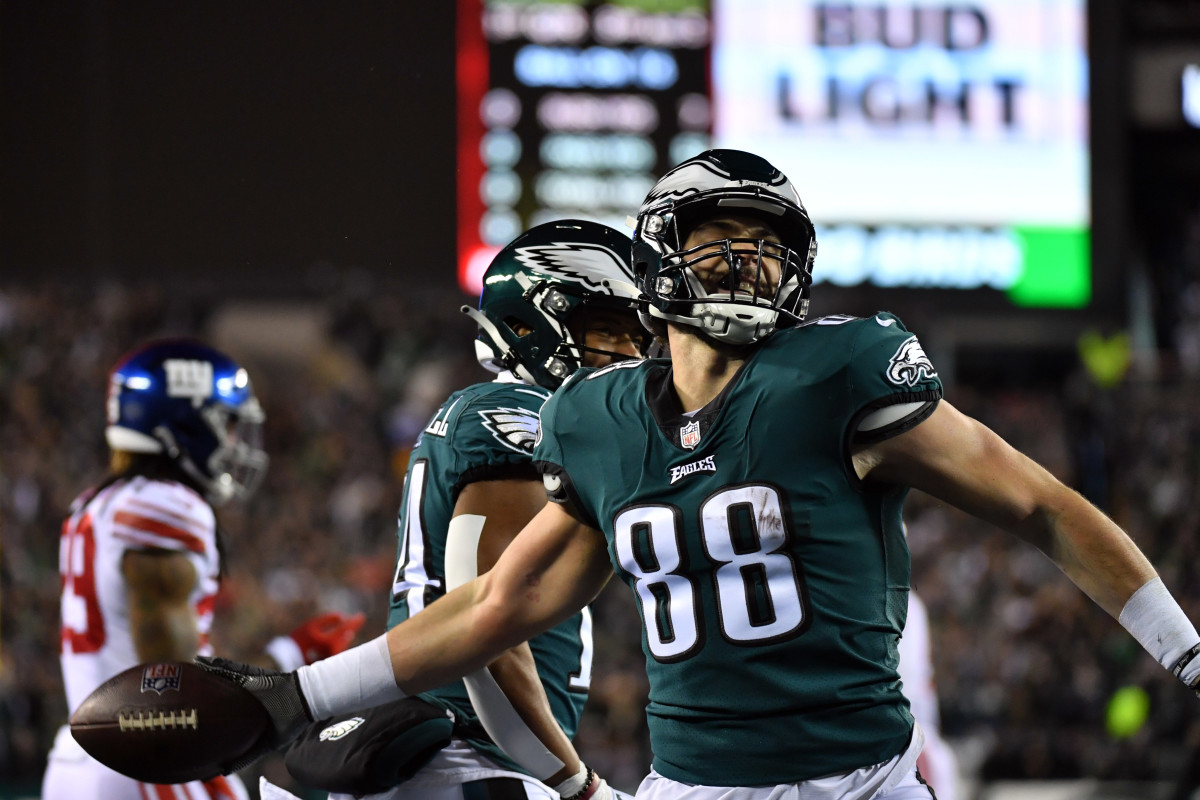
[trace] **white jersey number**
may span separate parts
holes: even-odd
[[[792,538],[777,489],[762,484],[728,488],[708,498],[700,508],[701,534],[705,557],[713,565],[720,632],[729,641],[742,644],[789,638],[802,630],[808,617],[802,579],[793,557],[784,551]],[[614,543],[620,565],[634,579],[644,618],[649,651],[661,662],[687,658],[703,642],[703,622],[699,605],[699,590],[684,561],[680,510],[672,505],[633,506],[618,513],[614,521]]]
[[[62,584],[62,620],[61,639],[64,649],[69,645],[70,651],[77,654],[98,652],[105,643],[106,631],[97,593],[94,564],[95,556],[95,540],[91,515],[85,512],[78,518],[73,517],[64,522],[60,547],[60,560]]]

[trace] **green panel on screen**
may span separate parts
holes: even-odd
[[[1016,227],[1014,231],[1024,254],[1022,275],[1008,291],[1009,298],[1016,305],[1026,307],[1084,308],[1091,300],[1090,230],[1086,228],[1038,227]]]

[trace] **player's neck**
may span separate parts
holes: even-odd
[[[725,387],[745,361],[750,352],[744,348],[721,347],[702,335],[682,326],[669,325],[668,331],[673,375],[673,386],[684,411],[689,412],[702,408],[715,398]]]

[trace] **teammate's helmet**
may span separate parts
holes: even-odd
[[[480,364],[494,372],[510,370],[526,381],[552,390],[581,365],[585,345],[568,328],[568,319],[576,312],[584,313],[589,308],[613,308],[632,312],[637,309],[638,294],[630,264],[630,238],[605,225],[589,221],[569,219],[540,224],[519,236],[499,252],[485,272],[478,310],[465,306],[461,309],[475,320],[481,331],[475,347]],[[605,352],[616,360],[625,356]]]
[[[649,192],[639,211],[633,241],[633,259],[639,287],[649,302],[643,314],[643,323],[654,330],[656,318],[693,326],[719,341],[735,345],[755,342],[782,328],[794,325],[806,315],[816,241],[813,226],[792,184],[785,175],[761,157],[737,150],[713,149],[680,164],[664,175]],[[778,235],[780,244],[762,239],[727,239],[683,250],[688,235],[698,224],[719,216],[750,217],[767,223]],[[759,274],[750,277],[763,290],[738,291],[739,280],[729,281],[729,289],[708,293],[692,268],[708,259],[724,259],[731,267],[741,262],[737,253],[754,253]],[[778,265],[779,279],[765,287],[763,268],[768,261]]]
[[[125,356],[112,371],[108,396],[106,439],[111,449],[139,453],[164,453],[205,490],[210,501],[218,505],[236,497],[249,496],[265,474],[269,458],[261,448],[261,427],[265,416],[251,388],[247,372],[226,355],[199,342],[186,339],[167,339],[148,343]]]

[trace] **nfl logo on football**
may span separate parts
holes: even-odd
[[[178,664],[154,664],[146,667],[143,672],[141,687],[141,692],[154,691],[160,695],[169,690],[177,691],[180,689],[181,669]]]
[[[694,448],[700,442],[700,433],[698,421],[692,421],[687,425],[683,426],[680,430],[681,445],[689,450]]]

